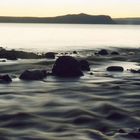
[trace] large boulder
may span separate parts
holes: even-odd
[[[19,78],[22,80],[41,80],[47,76],[47,74],[46,70],[25,70],[20,76]]]
[[[90,65],[88,61],[86,60],[81,60],[79,61],[81,69],[81,70],[86,71],[90,71]]]
[[[70,56],[62,56],[58,58],[55,63],[52,70],[53,75],[63,77],[78,77],[83,76],[83,74],[81,70],[80,63],[74,58]]]
[[[124,70],[124,68],[120,66],[111,66],[107,68],[107,71],[114,71],[123,72]]]
[[[55,59],[55,53],[53,52],[49,52],[45,54],[45,58],[50,59]]]
[[[11,83],[12,81],[11,77],[8,75],[0,75],[0,83]]]

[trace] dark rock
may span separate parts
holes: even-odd
[[[111,66],[107,68],[107,71],[117,71],[121,72],[124,71],[124,68],[120,66]]]
[[[45,57],[49,59],[55,59],[55,53],[53,52],[49,52],[45,54]]]
[[[99,55],[98,52],[93,53],[97,56]]]
[[[125,133],[127,132],[123,129],[119,129],[118,132],[119,133]]]
[[[81,68],[81,70],[86,71],[90,71],[90,65],[87,60],[81,60],[79,61]]]
[[[7,56],[6,59],[9,60],[17,60],[18,58],[17,57],[13,55],[14,56],[10,55],[12,56]]]
[[[6,60],[0,60],[0,62],[6,62]]]
[[[73,54],[78,54],[78,52],[77,51],[73,51]]]
[[[18,58],[25,59],[37,59],[43,57],[41,56],[40,56],[34,53],[30,52],[26,52],[22,51],[12,50],[0,49],[0,58],[5,58],[9,60],[17,60]]]
[[[135,73],[140,73],[140,70],[138,70],[130,69],[130,72]]]
[[[105,49],[103,49],[99,51],[98,54],[101,55],[108,55],[109,54],[107,50]]]
[[[93,73],[91,72],[88,74],[93,75]]]
[[[46,70],[27,70],[25,71],[21,74],[19,78],[22,80],[41,80],[47,76],[47,74]]]
[[[111,52],[111,55],[119,55],[119,53],[115,51]]]
[[[10,76],[8,75],[0,75],[0,83],[8,83],[12,82],[12,80]]]
[[[62,56],[58,58],[55,63],[52,70],[53,75],[63,77],[76,77],[83,76],[83,74],[81,70],[79,62],[74,58],[70,56]]]

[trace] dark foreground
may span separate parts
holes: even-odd
[[[33,81],[28,81],[20,80],[19,77],[22,72],[27,69],[44,69],[51,70],[55,60],[51,59],[30,59],[8,60],[5,62],[0,62],[0,74],[9,74],[12,78],[12,82],[8,84],[0,84],[0,139],[3,140],[72,140],[70,139],[79,140],[140,140],[140,97],[139,93],[140,87],[140,73],[136,70],[140,68],[140,53],[139,49],[118,49],[119,55],[94,55],[95,51],[81,51],[77,54],[71,54],[78,59],[83,58],[87,60],[90,64],[91,71],[84,72],[84,76],[73,78],[64,78],[50,75],[41,80]],[[105,70],[109,66],[122,66],[125,70],[122,72],[114,72]],[[137,71],[128,70],[126,69],[133,69]]]

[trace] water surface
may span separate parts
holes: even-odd
[[[94,25],[72,24],[21,24],[1,23],[0,26],[0,45],[5,47],[12,48],[21,48],[26,50],[30,50],[33,49],[37,51],[52,50],[61,50],[82,49],[91,49],[101,47],[139,47],[140,45],[140,38],[139,40],[140,32],[140,26],[138,25]]]

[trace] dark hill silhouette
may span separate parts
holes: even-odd
[[[117,18],[113,20],[118,24],[131,24],[140,25],[140,18]]]
[[[62,16],[52,17],[0,17],[0,22],[3,23],[67,23],[84,24],[115,24],[115,20],[114,22],[110,16],[102,15],[92,16],[94,15],[89,15],[82,13],[80,14],[71,14]]]

